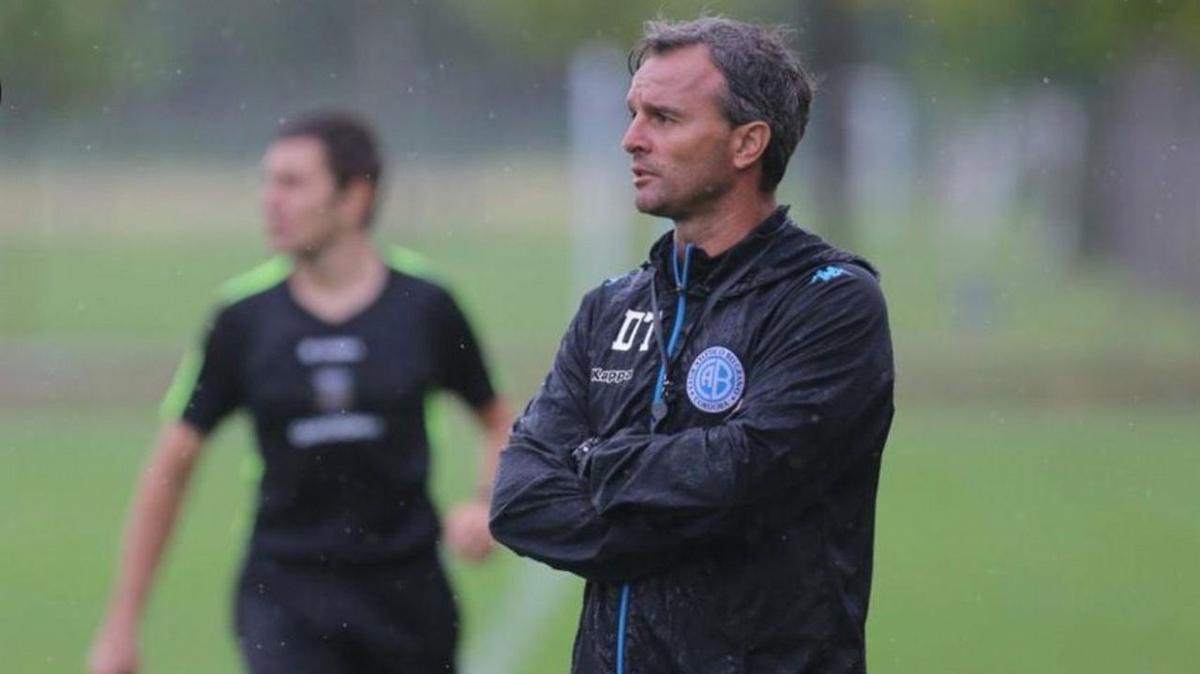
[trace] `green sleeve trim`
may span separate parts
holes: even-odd
[[[228,305],[269,288],[285,279],[291,271],[291,261],[285,256],[280,255],[271,258],[248,271],[230,279],[219,286],[217,296],[221,305]],[[160,420],[164,422],[178,421],[185,410],[195,386],[202,363],[202,353],[196,345],[188,348],[180,362],[170,385],[159,407]]]
[[[231,304],[263,291],[285,280],[292,271],[292,262],[286,255],[276,255],[245,272],[231,278],[220,285],[217,292],[218,301],[223,305]],[[196,383],[202,363],[202,357],[199,349],[193,346],[186,351],[177,368],[171,383],[159,407],[160,420],[166,422],[179,420],[185,409]],[[386,249],[385,261],[393,269],[414,276],[429,278],[436,276],[433,266],[424,256],[413,250],[400,246],[391,246]]]
[[[286,255],[277,255],[260,264],[254,268],[227,281],[220,286],[218,296],[223,303],[233,303],[267,289],[285,280],[292,270],[292,261]],[[384,258],[387,265],[395,270],[414,276],[429,278],[437,276],[435,269],[426,257],[415,251],[401,246],[389,246],[385,252]]]
[[[283,281],[291,273],[292,267],[291,260],[283,255],[277,255],[260,264],[248,271],[232,278],[225,282],[219,287],[218,294],[219,299],[225,304],[231,304],[269,288]]]
[[[413,250],[400,246],[393,245],[387,248],[384,261],[394,270],[414,276],[429,279],[434,278],[438,276],[433,266],[425,256]]]
[[[287,256],[277,255],[260,264],[254,268],[227,281],[221,285],[218,294],[221,301],[227,304],[233,303],[267,289],[285,280],[292,270],[292,262]],[[394,270],[414,276],[425,278],[433,278],[438,276],[433,264],[423,255],[411,249],[400,246],[388,246],[383,257],[386,264]]]
[[[159,407],[160,420],[164,422],[179,421],[187,405],[198,378],[201,365],[201,356],[198,348],[192,346],[184,354],[176,370],[171,383]]]

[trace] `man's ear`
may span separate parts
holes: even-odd
[[[769,125],[762,121],[754,121],[742,125],[734,129],[732,138],[734,166],[738,169],[744,169],[752,165],[760,159],[766,150],[771,138],[771,131]]]
[[[344,216],[349,220],[361,224],[369,217],[373,203],[375,188],[371,183],[361,179],[356,179],[350,181],[341,191],[339,197],[340,203]]]

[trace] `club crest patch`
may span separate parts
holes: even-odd
[[[724,347],[715,346],[704,350],[693,362],[688,373],[687,382],[687,393],[691,403],[704,412],[713,413],[723,412],[732,408],[742,396],[745,383],[745,375],[743,367],[737,356],[730,350]]]

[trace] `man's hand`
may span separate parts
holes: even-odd
[[[575,448],[570,454],[568,458],[568,465],[576,475],[582,479],[586,480],[588,473],[588,462],[591,450],[602,439],[594,437],[586,440]]]
[[[494,541],[488,528],[489,504],[485,499],[477,499],[460,504],[444,519],[445,542],[459,556],[470,563],[478,563],[484,561],[490,554],[494,546]]]
[[[137,634],[131,629],[117,626],[105,625],[93,643],[88,659],[88,673],[93,674],[135,674],[140,667]]]

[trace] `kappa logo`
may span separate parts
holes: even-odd
[[[610,384],[621,384],[632,380],[633,374],[633,369],[619,370],[606,370],[599,368],[592,368],[590,380],[595,383]]]
[[[743,393],[745,384],[745,372],[740,360],[731,350],[720,346],[714,346],[705,350],[694,360],[687,377],[687,391],[690,401],[700,410],[710,413],[718,413],[731,409],[740,399]]]
[[[652,312],[646,311],[626,310],[622,326],[611,346],[611,350],[623,352],[630,351],[638,340],[640,333],[642,339],[638,350],[642,352],[649,350],[651,337],[653,333],[651,325],[653,318]]]
[[[823,268],[815,272],[811,278],[809,285],[811,285],[819,282],[824,283],[849,273],[843,267],[830,265]]]

